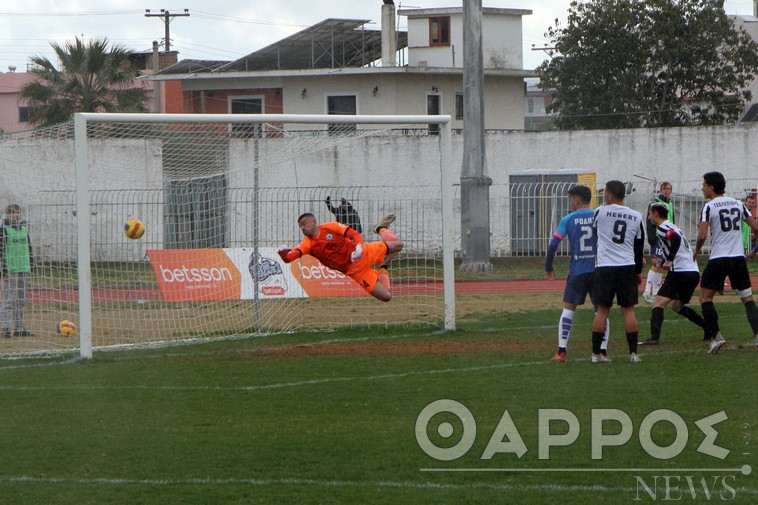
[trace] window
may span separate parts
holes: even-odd
[[[356,100],[356,95],[334,95],[327,97],[327,114],[346,115],[356,115],[357,111]],[[351,132],[356,130],[356,124],[330,124],[328,127],[328,131],[332,133],[345,132]]]
[[[19,121],[20,123],[24,123],[29,122],[30,118],[30,107],[26,106],[22,106],[20,107],[19,108]]]
[[[450,16],[445,17],[435,17],[429,18],[430,38],[430,46],[441,45],[450,45]]]
[[[529,114],[533,114],[534,112],[534,99],[531,98],[527,100],[527,111]]]
[[[464,107],[463,92],[455,92],[455,119],[460,120],[464,120]]]
[[[441,114],[440,103],[440,95],[436,94],[428,94],[427,97],[427,115],[437,115]],[[428,124],[428,130],[430,134],[438,134],[440,130],[440,124]]]
[[[263,113],[263,97],[230,97],[229,109],[231,114],[259,114]],[[240,123],[238,124],[232,124],[231,128],[232,136],[238,138],[262,138],[262,123]]]

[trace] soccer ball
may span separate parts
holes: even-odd
[[[58,325],[57,329],[57,333],[63,336],[70,337],[75,336],[77,332],[77,328],[75,324],[68,320],[62,320]]]
[[[144,233],[145,229],[145,225],[141,220],[137,219],[130,219],[124,226],[124,234],[130,239],[138,239],[142,237]]]

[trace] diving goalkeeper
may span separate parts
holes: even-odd
[[[388,302],[392,299],[391,285],[385,263],[388,257],[402,250],[403,242],[387,227],[395,221],[395,216],[391,214],[383,217],[373,230],[381,237],[382,241],[376,242],[364,243],[361,234],[346,225],[335,222],[330,222],[319,225],[315,216],[310,213],[304,213],[298,219],[298,224],[305,237],[294,250],[282,245],[277,252],[285,263],[289,263],[307,254],[314,257],[327,267],[341,272],[352,278],[366,291],[380,301]],[[375,264],[381,265],[378,271],[371,268]]]

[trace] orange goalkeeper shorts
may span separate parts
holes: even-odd
[[[384,260],[388,250],[387,245],[382,241],[376,242],[364,243],[362,257],[354,262],[352,264],[346,273],[350,277],[356,281],[363,289],[369,293],[373,290],[378,280],[378,272],[371,267],[375,264],[381,264]]]

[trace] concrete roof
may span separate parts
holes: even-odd
[[[420,17],[429,17],[456,14],[462,14],[462,7],[450,7],[448,8],[407,9],[402,9],[398,10],[398,14],[411,18]],[[531,15],[534,11],[525,9],[492,8],[482,7],[482,15],[503,15],[518,16]]]
[[[192,80],[238,78],[259,78],[302,77],[346,75],[390,75],[394,74],[441,75],[463,75],[463,69],[458,67],[423,67],[397,66],[395,67],[355,67],[318,69],[271,70],[211,72],[201,72],[189,74],[183,73],[168,74],[165,70],[158,74],[142,77],[147,80]],[[537,77],[535,70],[518,69],[493,69],[485,68],[484,72],[485,76],[502,77]]]

